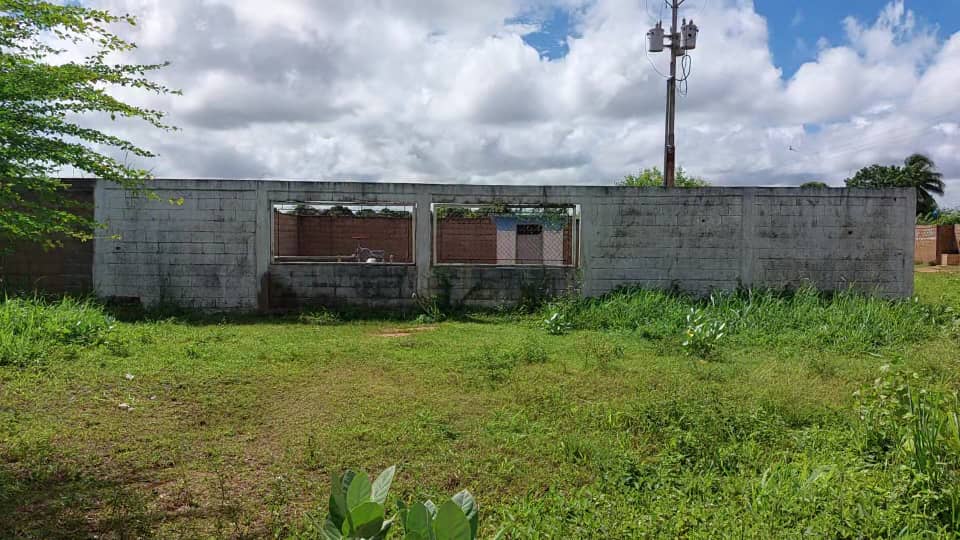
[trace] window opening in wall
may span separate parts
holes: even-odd
[[[375,264],[412,264],[414,260],[414,205],[353,203],[286,202],[273,204],[273,225],[272,252],[274,262],[354,263]]]
[[[579,207],[575,205],[539,206],[487,205],[483,206],[449,205],[433,205],[434,227],[434,264],[557,266],[577,266],[579,249]]]

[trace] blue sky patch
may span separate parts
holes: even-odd
[[[755,0],[755,10],[767,19],[770,45],[775,65],[781,68],[786,79],[792,77],[803,63],[813,61],[817,58],[819,40],[824,37],[833,47],[847,42],[843,22],[847,16],[852,16],[865,25],[871,25],[890,0],[859,0],[855,1],[819,0],[806,0],[802,2],[785,2],[781,0]],[[905,0],[905,8],[914,12],[918,27],[935,26],[939,28],[938,38],[944,39],[960,30],[960,3],[956,0]]]
[[[541,58],[548,60],[555,60],[565,57],[569,52],[568,38],[579,37],[576,27],[576,20],[577,14],[559,7],[553,7],[548,9],[527,13],[506,21],[509,24],[521,24],[538,26],[538,30],[521,36],[525,43],[529,46],[537,50]]]

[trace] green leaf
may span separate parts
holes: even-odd
[[[329,503],[329,519],[339,530],[348,516],[348,508],[346,500],[346,486],[348,486],[354,475],[353,471],[347,470],[342,477],[334,472],[331,477],[331,491]]]
[[[408,535],[414,535],[418,538],[423,538],[423,540],[431,540],[433,530],[430,525],[430,512],[423,503],[414,503],[407,511],[407,517],[403,524],[403,530]]]
[[[87,115],[107,116],[118,120],[139,118],[161,130],[173,129],[162,122],[164,112],[128,104],[116,97],[118,88],[133,89],[161,95],[178,93],[148,78],[151,73],[166,66],[107,62],[112,52],[130,51],[137,47],[113,32],[114,25],[133,25],[136,19],[82,6],[75,2],[57,2],[34,0],[0,0],[0,37],[3,67],[0,71],[0,141],[0,238],[0,245],[7,246],[11,240],[35,241],[46,247],[57,247],[64,238],[89,239],[99,224],[84,212],[77,212],[79,206],[58,177],[62,171],[76,171],[114,183],[139,195],[145,194],[144,182],[152,177],[149,171],[126,164],[136,158],[153,158],[152,153],[119,136],[85,126]],[[91,48],[82,61],[63,56],[70,48],[52,44],[57,41],[68,44],[86,43]]]
[[[385,540],[387,537],[392,527],[395,523],[395,518],[389,519],[391,520],[384,521],[380,531],[370,539],[373,540]]]
[[[353,531],[350,531],[351,535],[362,538],[371,538],[380,532],[384,522],[385,512],[385,508],[377,502],[367,501],[350,510],[350,514],[353,522]]]
[[[353,477],[346,492],[346,502],[347,508],[351,510],[364,503],[371,501],[371,485],[368,477],[366,473],[360,472]]]
[[[457,503],[451,500],[444,503],[438,508],[436,516],[433,523],[434,532],[436,540],[472,540],[470,524],[463,511]]]
[[[460,507],[470,524],[471,534],[472,538],[476,538],[478,527],[478,506],[472,494],[467,490],[463,490],[453,496],[452,500]]]
[[[341,540],[343,537],[339,527],[336,525],[329,519],[326,521],[322,530],[322,540]]]
[[[385,470],[377,477],[372,486],[371,500],[383,504],[385,503],[388,493],[390,487],[395,474],[396,466],[391,466]]]

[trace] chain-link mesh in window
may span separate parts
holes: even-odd
[[[371,205],[337,205],[300,203],[274,205],[273,255],[279,260],[288,259],[318,262],[413,263],[413,206]]]
[[[442,206],[436,209],[436,261],[440,264],[472,264],[570,266],[575,265],[577,224],[575,208],[515,207],[477,207],[473,208]]]

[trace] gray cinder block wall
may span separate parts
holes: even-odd
[[[158,199],[152,200],[132,195],[112,184],[99,181],[95,195],[95,218],[108,225],[107,232],[96,237],[94,254],[94,288],[99,297],[137,299],[147,306],[165,303],[209,310],[255,309],[258,290],[256,253],[258,196],[256,183],[225,181],[160,181],[154,186]]]
[[[593,297],[623,286],[674,288],[700,294],[742,286],[795,287],[809,281],[824,291],[852,287],[888,297],[909,297],[913,291],[913,237],[915,193],[908,189],[868,190],[769,188],[642,189],[618,187],[551,187],[262,181],[162,180],[152,185],[160,200],[134,198],[109,183],[97,183],[96,218],[109,224],[108,233],[95,240],[94,287],[100,296],[136,298],[148,305],[164,302],[210,310],[261,310],[319,305],[361,304],[366,306],[401,307],[414,305],[414,297],[448,297],[454,303],[494,306],[515,302],[528,293],[555,294],[572,291]],[[432,204],[575,204],[582,210],[579,268],[433,265]],[[413,265],[277,262],[271,258],[272,206],[276,202],[308,202],[415,205]]]

